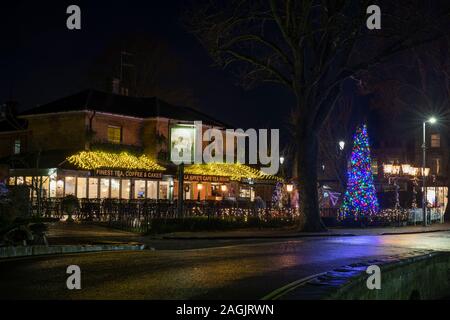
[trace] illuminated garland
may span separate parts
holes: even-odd
[[[361,217],[375,215],[379,212],[379,206],[373,181],[373,177],[371,169],[371,160],[368,135],[366,125],[362,125],[357,130],[354,137],[354,141],[351,158],[351,166],[348,172],[347,190],[345,194],[342,209],[346,217],[351,217],[357,219]]]
[[[91,170],[102,168],[119,169],[129,169],[153,171],[163,171],[166,169],[159,165],[154,161],[144,155],[137,157],[126,152],[116,153],[97,151],[83,151],[67,158],[68,162],[82,169]]]
[[[185,173],[189,174],[198,175],[209,175],[230,177],[231,180],[239,181],[242,179],[258,179],[280,181],[281,179],[275,176],[265,174],[261,171],[239,163],[227,164],[229,163],[209,163],[207,164],[196,164],[188,166],[185,170]]]

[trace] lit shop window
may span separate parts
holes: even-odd
[[[26,177],[25,180],[25,184],[29,186],[32,186],[33,181],[33,177]]]
[[[75,195],[75,185],[76,181],[74,177],[65,177],[65,195]]]
[[[136,180],[135,183],[134,198],[137,199],[145,198],[145,194],[146,182],[145,180]]]
[[[157,199],[157,181],[147,181],[147,198],[152,199]]]
[[[52,198],[56,197],[56,186],[57,182],[56,181],[56,177],[55,175],[51,175],[49,179],[50,179],[49,188],[50,188],[49,193],[50,197]]]
[[[120,180],[118,179],[111,179],[111,198],[115,198],[116,199],[120,198]]]
[[[122,186],[121,193],[121,198],[124,199],[129,199],[130,197],[130,187],[131,185],[130,180],[122,180],[121,182]]]
[[[109,179],[100,179],[100,198],[109,198],[109,187],[110,183]]]
[[[432,134],[431,137],[431,147],[436,148],[440,148],[441,143],[440,142],[440,134]]]
[[[64,181],[60,179],[59,178],[56,182],[56,197],[63,197],[64,193]]]
[[[42,196],[46,198],[47,197],[49,197],[50,191],[50,177],[48,176],[43,176],[41,177],[42,185]]]
[[[22,177],[17,177],[17,185],[23,185],[24,183],[24,178]]]
[[[98,179],[96,178],[89,178],[88,181],[88,195],[89,199],[94,199],[98,198]]]
[[[117,126],[108,126],[108,142],[118,144],[120,144],[122,140],[122,128]]]
[[[21,140],[19,139],[15,139],[14,144],[13,151],[15,155],[20,154],[21,152]]]
[[[82,198],[86,198],[87,194],[87,178],[79,177],[77,179],[77,197],[81,199]]]
[[[169,182],[165,181],[161,181],[160,183],[159,194],[159,198],[162,199],[168,199]]]
[[[15,179],[17,178],[13,177],[9,177],[8,181],[8,185],[12,185],[11,186],[15,185]]]

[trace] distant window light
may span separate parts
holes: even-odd
[[[119,144],[122,142],[122,128],[117,126],[108,126],[108,133],[107,131],[108,137],[108,142],[112,143]]]
[[[435,148],[439,148],[441,145],[440,138],[440,134],[432,134],[431,137],[431,147]]]
[[[440,158],[436,158],[434,159],[435,165],[435,174],[438,175],[440,174],[441,168],[441,160]]]
[[[14,154],[20,154],[21,152],[21,141],[20,139],[16,139],[14,142],[14,146],[13,150]]]

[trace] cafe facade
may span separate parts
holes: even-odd
[[[205,114],[191,108],[171,105],[156,98],[140,98],[124,96],[93,90],[86,90],[29,110],[18,115],[22,127],[15,130],[8,129],[0,132],[0,142],[11,147],[2,149],[2,166],[7,168],[6,183],[10,185],[29,185],[32,195],[47,198],[61,198],[68,195],[74,195],[80,199],[135,199],[174,200],[178,198],[180,170],[170,159],[172,151],[193,150],[194,122],[201,121],[204,128],[216,128],[223,131],[229,126]],[[237,163],[202,163],[184,166],[182,198],[189,200],[253,200],[257,197],[270,202],[274,186],[281,178],[264,174],[259,168]]]

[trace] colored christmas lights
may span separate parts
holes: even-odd
[[[357,130],[354,137],[350,168],[348,172],[347,190],[345,194],[343,204],[341,208],[345,217],[351,217],[357,220],[361,218],[373,216],[379,214],[379,206],[373,181],[373,178],[371,168],[371,159],[368,135],[366,125],[362,125]]]
[[[153,171],[165,171],[165,168],[159,165],[154,161],[144,155],[138,157],[125,152],[117,153],[98,151],[83,151],[67,158],[68,162],[82,169],[91,170],[102,168],[119,169],[129,169]]]

